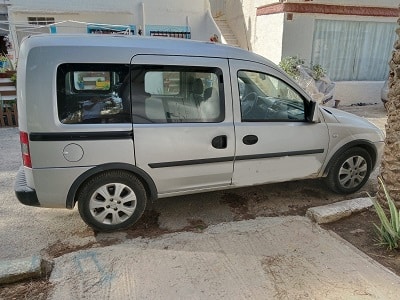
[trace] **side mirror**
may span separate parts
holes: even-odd
[[[319,108],[318,110],[319,105],[314,101],[310,101],[307,113],[307,120],[310,122],[316,123],[319,122]]]

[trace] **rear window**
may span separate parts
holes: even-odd
[[[130,100],[121,98],[121,92],[128,83],[129,69],[129,65],[103,64],[64,64],[58,67],[57,74],[57,102],[58,114],[60,122],[66,124],[79,124],[86,123],[90,124],[113,123],[124,123],[131,122],[131,109]]]

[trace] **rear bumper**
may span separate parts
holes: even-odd
[[[17,174],[17,175],[14,186],[14,191],[18,199],[22,204],[30,206],[40,206],[40,204],[35,190],[27,186],[27,184],[25,176],[24,168],[21,166]]]

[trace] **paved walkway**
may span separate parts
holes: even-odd
[[[259,218],[255,220],[227,223],[209,227],[202,233],[185,232],[165,235],[155,239],[136,239],[123,244],[71,253],[55,260],[55,267],[49,280],[56,286],[50,299],[225,299],[399,299],[400,278],[368,257],[346,242],[318,226],[305,217],[285,217],[281,218]]]

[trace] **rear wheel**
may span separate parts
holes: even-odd
[[[372,169],[372,160],[370,154],[365,149],[356,147],[357,148],[352,148],[345,151],[340,155],[334,159],[330,170],[326,179],[326,182],[330,189],[336,192],[345,194],[352,193],[360,189],[368,180]]]
[[[136,223],[143,213],[146,207],[147,199],[146,192],[143,185],[137,177],[131,173],[124,171],[115,170],[102,173],[88,180],[80,190],[77,199],[79,212],[83,220],[94,229],[100,231],[113,231],[128,227]]]

